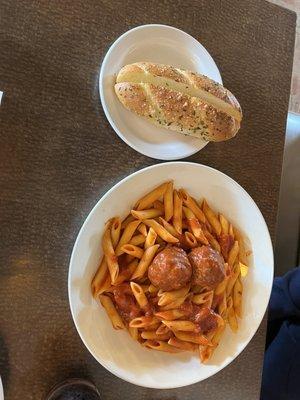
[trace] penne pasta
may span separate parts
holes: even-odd
[[[173,202],[173,225],[176,231],[180,234],[182,233],[182,200],[177,191],[175,190],[174,189]]]
[[[239,252],[239,246],[238,241],[235,241],[230,251],[229,250],[228,259],[227,261],[230,266],[233,266],[238,256]]]
[[[133,339],[138,341],[139,339],[139,333],[137,328],[134,328],[129,326],[128,329],[129,333]]]
[[[162,215],[163,215],[163,211],[162,211],[158,209],[152,208],[153,209],[149,209],[140,211],[135,210],[131,210],[131,214],[135,217],[134,218],[142,220],[146,219],[150,219],[158,217]]]
[[[210,291],[199,294],[197,294],[193,295],[192,300],[192,302],[198,305],[204,305],[209,308],[211,308],[214,294],[214,291]]]
[[[191,210],[195,216],[200,222],[205,223],[206,221],[205,215],[195,200],[188,194],[186,190],[182,189],[179,190],[180,194],[183,201],[183,204]]]
[[[157,200],[153,202],[153,206],[155,209],[159,209],[160,210],[164,213],[164,205],[161,201]]]
[[[148,290],[148,292],[152,295],[153,295],[157,294],[158,290],[158,288],[157,288],[152,284],[150,284]]]
[[[159,219],[160,224],[173,236],[177,238],[179,238],[180,235],[179,234],[176,230],[171,224],[161,217]]]
[[[145,241],[146,237],[142,234],[138,234],[138,235],[133,236],[129,243],[129,244],[137,246],[143,244]]]
[[[145,330],[141,332],[141,337],[146,340],[157,340],[168,341],[172,335],[172,334],[170,331],[166,333],[162,334],[157,334],[155,331],[151,330],[147,331]]]
[[[180,349],[184,351],[190,351],[192,352],[196,350],[197,349],[197,345],[190,342],[186,342],[181,340],[177,338],[172,337],[168,340],[168,344],[176,348]]]
[[[186,217],[188,225],[191,230],[193,234],[199,242],[205,245],[206,245],[210,244],[205,236],[200,223],[194,214],[189,208],[185,207],[183,207],[183,211]]]
[[[102,242],[102,246],[106,261],[110,274],[112,283],[114,284],[118,276],[119,272],[119,267],[118,262],[112,242],[111,235],[110,226],[108,225],[103,236]]]
[[[205,199],[202,206],[205,216],[215,232],[219,237],[221,233],[221,225],[218,218],[213,211],[209,206]]]
[[[156,333],[161,335],[162,334],[166,334],[171,332],[169,328],[165,325],[161,323],[157,328],[156,331]]]
[[[234,234],[235,239],[238,241],[239,247],[239,254],[238,256],[239,260],[242,264],[247,265],[247,259],[246,252],[245,248],[244,239],[241,233],[237,228],[233,228]]]
[[[173,182],[169,182],[167,186],[167,188],[164,194],[164,212],[165,220],[168,221],[173,217]]]
[[[196,326],[194,323],[188,320],[178,320],[172,321],[162,320],[162,323],[167,326],[167,327],[173,331],[180,331],[191,332],[195,332],[197,327]]]
[[[173,310],[165,311],[161,311],[154,314],[157,318],[161,320],[172,321],[183,317],[184,315],[184,313],[180,310],[175,309]]]
[[[137,258],[141,259],[144,253],[144,250],[137,246],[130,244],[126,244],[121,247],[121,251],[134,257]]]
[[[183,341],[208,346],[212,346],[212,343],[203,335],[196,333],[190,332],[174,331],[175,336],[179,339]]]
[[[177,243],[179,240],[175,237],[170,234],[164,227],[154,220],[152,219],[148,219],[150,220],[144,220],[144,223],[148,226],[153,228],[153,229],[157,234],[159,236],[165,241],[169,243]]]
[[[125,326],[113,303],[110,297],[109,297],[105,295],[99,295],[99,299],[102,305],[105,309],[110,319],[112,324],[115,329],[123,329],[126,327]]]
[[[205,230],[204,233],[208,241],[212,248],[213,248],[220,253],[221,253],[221,248],[218,242],[212,234],[207,230]]]
[[[139,305],[142,309],[146,308],[148,304],[148,300],[141,286],[134,282],[130,282],[130,286],[136,300]]]
[[[121,227],[121,221],[119,217],[115,217],[112,222],[111,227],[111,237],[114,250],[115,249],[118,243],[120,235]]]
[[[135,220],[133,216],[130,214],[122,221],[121,226],[121,230],[124,230],[130,222],[133,222]]]
[[[123,221],[118,217],[111,218],[105,225],[102,241],[103,257],[91,283],[91,290],[95,299],[99,299],[115,329],[127,329],[132,338],[148,348],[166,352],[176,353],[182,351],[198,351],[201,362],[208,361],[219,344],[227,322],[234,333],[238,328],[238,319],[242,314],[243,279],[248,273],[248,252],[245,248],[244,238],[239,230],[232,225],[224,215],[215,213],[204,199],[201,205],[184,189],[176,190],[172,181],[168,181],[155,188],[140,199]],[[213,247],[225,261],[225,278],[214,289],[198,285],[191,285],[192,279],[182,288],[174,290],[178,283],[172,269],[186,266],[176,256],[175,248],[180,247],[188,257],[192,249],[202,245]],[[203,334],[205,327],[198,320],[202,317],[205,325],[205,318],[213,317],[213,324],[207,334]],[[155,256],[166,248],[173,250],[160,256],[154,264],[149,278],[148,269]],[[165,291],[153,285],[157,266],[157,285],[161,287],[169,287],[170,291]],[[124,306],[124,317],[128,306],[128,320],[122,321],[123,311],[122,302]]]
[[[179,349],[170,345],[164,341],[156,340],[147,340],[143,345],[152,349],[170,353],[177,353],[183,351]]]
[[[183,296],[179,298],[178,298],[172,302],[167,304],[168,305],[162,306],[161,305],[161,310],[164,311],[166,311],[178,308],[179,307],[183,304],[187,297],[188,296]]]
[[[243,286],[239,278],[238,278],[235,283],[234,287],[233,288],[233,304],[234,310],[236,315],[241,318],[242,314],[242,309],[241,311],[242,303],[242,298]]]
[[[153,228],[150,227],[150,230],[149,228],[148,233],[145,242],[145,246],[144,244],[145,249],[146,249],[154,245],[156,241],[157,237],[157,233],[155,232]]]
[[[236,264],[228,280],[228,282],[226,288],[226,294],[228,297],[231,293],[235,283],[240,273],[240,269],[238,264]]]
[[[96,274],[95,274],[91,284],[91,287],[93,296],[97,295],[99,291],[99,289],[107,277],[108,269],[107,263],[105,257],[102,257],[102,259],[100,265],[97,270]]]
[[[149,247],[145,250],[141,259],[138,265],[131,278],[133,280],[142,278],[148,269],[148,268],[152,261],[159,247],[159,245],[158,244]]]
[[[221,214],[220,213],[219,218],[221,226],[221,232],[223,235],[227,235],[229,231],[229,224],[226,218]]]
[[[119,285],[124,282],[124,281],[129,280],[136,268],[139,262],[139,260],[135,258],[134,258],[121,273],[119,273],[119,275],[115,283],[115,285]]]
[[[124,252],[121,249],[122,246],[129,243],[137,228],[140,223],[139,219],[138,221],[134,220],[136,221],[129,222],[124,230],[122,235],[116,248],[115,253],[118,257],[119,256]]]
[[[147,235],[147,229],[146,225],[142,222],[142,224],[141,222],[137,228],[137,232],[138,231],[146,237]]]
[[[186,286],[186,287],[180,289],[167,292],[159,292],[158,294],[160,298],[159,297],[158,305],[160,306],[164,306],[174,302],[175,301],[182,298],[186,298],[185,297],[188,293],[190,289],[190,286]]]
[[[189,248],[193,248],[198,246],[198,243],[196,237],[190,232],[185,232],[184,235],[185,243]]]
[[[139,211],[142,210],[146,209],[150,206],[157,200],[164,195],[165,192],[167,188],[167,186],[169,182],[165,182],[147,194],[139,200],[136,203],[134,208]]]
[[[150,327],[159,323],[159,320],[156,318],[152,316],[140,316],[142,317],[137,317],[131,320],[129,324],[130,327],[135,328],[141,328]]]

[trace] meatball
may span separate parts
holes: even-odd
[[[195,319],[195,323],[198,324],[199,329],[202,333],[206,334],[217,329],[218,325],[218,321],[220,317],[212,310],[207,307],[204,307],[200,309],[200,311],[196,314]]]
[[[169,247],[161,251],[154,259],[148,270],[148,276],[152,284],[160,289],[165,291],[169,291],[179,289],[183,287],[191,280],[192,272],[192,268],[186,253],[182,248],[174,247]]]
[[[192,266],[193,270],[192,277],[192,284],[206,287],[212,289],[216,287],[225,277],[225,270],[224,261],[220,254],[209,246],[202,246],[193,249],[190,253],[188,257]]]

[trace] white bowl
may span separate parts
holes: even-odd
[[[204,147],[208,143],[202,139],[190,137],[162,128],[157,127],[146,120],[125,109],[115,95],[114,86],[116,75],[124,65],[141,61],[148,61],[171,65],[201,73],[222,84],[220,73],[213,59],[204,47],[194,38],[181,30],[165,25],[144,25],[135,28],[125,33],[114,42],[108,51],[102,63],[99,80],[99,88],[102,105],[107,118],[112,127],[122,140],[137,151],[150,157],[159,159],[168,160],[178,159],[190,156]]]
[[[152,166],[134,173],[117,184],[102,197],[93,209],[82,226],[75,243],[70,262],[68,287],[71,311],[77,329],[81,338],[90,352],[104,367],[117,376],[133,384],[154,388],[173,388],[192,384],[211,376],[226,366],[242,351],[252,338],[261,322],[267,306],[273,281],[273,253],[269,232],[263,217],[256,204],[243,188],[226,175],[212,168],[202,165],[184,162],[172,162]],[[102,255],[101,245],[104,223],[111,217],[117,215],[124,217],[138,198],[162,182],[173,178],[176,187],[184,187],[196,198],[205,197],[214,208],[226,216],[247,235],[253,253],[248,274],[244,282],[244,315],[238,332],[234,334],[227,328],[223,337],[210,362],[206,365],[200,364],[197,356],[190,353],[174,354],[166,354],[146,349],[133,340],[126,331],[114,331],[104,309],[92,298],[90,284]]]

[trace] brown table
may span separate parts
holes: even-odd
[[[211,144],[188,160],[210,165],[228,174],[244,186],[262,210],[274,241],[286,117],[288,104],[294,44],[295,14],[263,1],[247,0],[158,1],[54,0],[1,0],[0,5],[0,90],[4,91],[0,113],[0,184],[1,342],[0,351],[1,371],[7,399],[41,399],[51,385],[68,377],[78,376],[90,378],[97,384],[106,400],[129,399],[213,399],[257,399],[259,394],[265,335],[264,322],[245,351],[229,366],[215,376],[199,384],[171,391],[158,391],[136,387],[116,378],[99,365],[87,351],[76,332],[69,310],[67,291],[68,264],[72,247],[79,229],[92,206],[111,186],[125,176],[156,161],[137,153],[121,141],[109,126],[100,105],[98,91],[98,78],[101,61],[109,46],[121,33],[137,25],[149,23],[170,24],[182,29],[199,39],[212,55],[220,68],[225,83],[239,99],[244,111],[243,126],[237,138],[226,143]]]

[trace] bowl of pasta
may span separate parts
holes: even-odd
[[[154,388],[174,388],[196,383],[213,375],[225,367],[237,357],[250,341],[260,324],[268,304],[273,280],[273,252],[268,228],[258,207],[246,191],[231,178],[217,170],[203,165],[185,162],[171,162],[152,166],[136,172],[119,182],[100,199],[86,219],[76,239],[70,262],[68,284],[70,307],[77,330],[86,347],[101,365],[120,378],[137,385]]]

